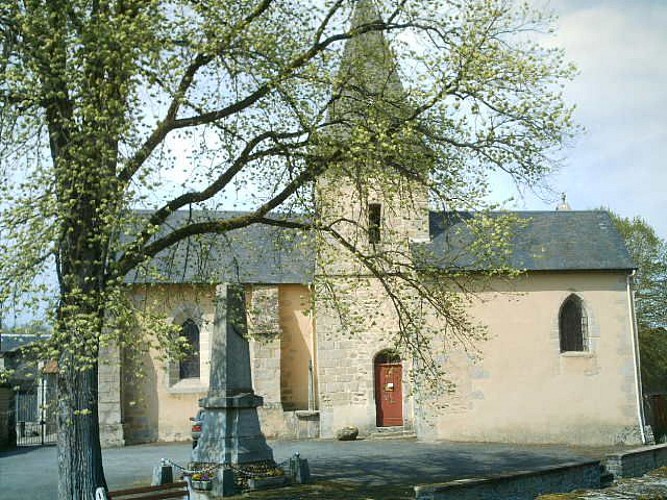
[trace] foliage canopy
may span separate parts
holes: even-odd
[[[667,243],[658,236],[653,228],[641,217],[625,218],[612,214],[615,225],[624,239],[629,252],[637,268],[635,283],[638,323],[644,328],[667,327],[667,317],[665,309],[667,302]]]
[[[637,268],[634,281],[635,285],[636,310],[639,332],[642,379],[644,390],[648,392],[667,390],[667,316],[665,306],[667,302],[667,243],[658,236],[653,228],[641,217],[625,218],[612,213],[614,223],[624,239],[629,252]]]
[[[321,0],[312,4],[294,0],[22,0],[0,3],[0,142],[1,198],[0,299],[43,296],[50,304],[54,329],[47,356],[59,359],[59,424],[60,498],[89,498],[95,486],[104,485],[97,422],[96,366],[100,345],[113,340],[124,346],[128,324],[123,290],[126,274],[182,240],[210,233],[221,234],[257,223],[329,234],[377,277],[384,276],[395,253],[384,253],[381,264],[336,228],[334,222],[314,217],[295,222],[276,213],[314,214],[314,185],[327,176],[357,187],[370,179],[388,196],[399,188],[398,178],[428,193],[432,202],[449,209],[477,207],[488,188],[488,173],[503,170],[519,181],[536,182],[552,167],[557,149],[576,131],[561,93],[563,83],[574,74],[560,50],[541,46],[534,35],[548,31],[548,18],[508,0],[434,1]],[[239,203],[246,210],[234,217],[198,219],[174,228],[168,221],[174,211],[192,207],[210,212]],[[456,309],[447,294],[431,294],[430,304],[443,313]],[[58,290],[50,292],[37,278],[55,267]],[[388,291],[396,285],[395,276],[384,282]],[[149,217],[135,215],[137,207],[149,210]],[[168,338],[168,324],[159,329]],[[415,282],[404,278],[401,287]]]

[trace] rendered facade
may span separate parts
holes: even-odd
[[[607,213],[601,212],[554,211],[517,213],[525,225],[515,237],[514,259],[527,270],[515,278],[500,277],[480,280],[468,314],[488,328],[488,339],[475,343],[476,355],[442,337],[433,340],[433,353],[455,390],[436,396],[421,393],[410,381],[411,359],[401,359],[391,352],[398,326],[390,301],[380,284],[340,257],[329,262],[336,272],[312,264],[313,255],[291,249],[292,258],[273,284],[264,280],[261,270],[271,259],[258,251],[251,252],[259,261],[244,277],[254,391],[265,399],[259,413],[267,437],[313,438],[334,436],[337,430],[353,424],[365,435],[392,428],[401,432],[414,432],[420,439],[601,445],[643,442],[631,276],[633,267]],[[156,352],[142,360],[145,376],[138,378],[126,358],[116,353],[118,362],[101,366],[103,429],[108,429],[109,443],[184,440],[189,437],[189,417],[197,413],[199,398],[206,396],[216,286],[214,284],[192,283],[162,283],[145,281],[135,285],[133,299],[139,308],[150,307],[195,332],[196,355],[185,362],[170,361]],[[456,246],[455,228],[461,223],[450,214],[425,213],[430,227],[428,239],[413,240],[447,254]],[[317,297],[338,288],[359,317],[368,317],[351,330],[343,324],[335,307]],[[275,234],[257,232],[252,247],[266,250]],[[394,237],[406,218],[390,232]],[[320,275],[327,272],[326,291]]]

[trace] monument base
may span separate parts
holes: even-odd
[[[257,406],[262,405],[262,398],[249,393],[230,396],[213,396],[201,399],[200,404],[204,409],[202,424],[202,432],[196,448],[192,451],[192,461],[196,463],[221,464],[231,464],[238,465],[259,462],[273,462],[273,453],[261,431],[257,410]]]

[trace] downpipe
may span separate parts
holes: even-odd
[[[634,368],[635,384],[637,388],[637,405],[640,428],[641,439],[643,444],[647,446],[647,437],[645,431],[645,419],[643,399],[643,390],[641,380],[641,371],[638,332],[636,313],[634,299],[634,294],[632,285],[634,276],[636,275],[636,268],[632,272],[626,275],[626,283],[628,303],[630,314],[630,324],[633,347],[634,355]]]

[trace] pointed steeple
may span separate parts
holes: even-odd
[[[330,118],[345,118],[365,116],[369,108],[384,109],[384,113],[401,115],[401,109],[405,112],[406,96],[399,77],[397,61],[387,41],[383,30],[372,29],[372,25],[382,25],[383,21],[374,0],[358,0],[352,15],[350,30],[369,30],[353,37],[346,42],[337,79],[334,88],[335,94],[340,94],[340,98],[332,106]]]

